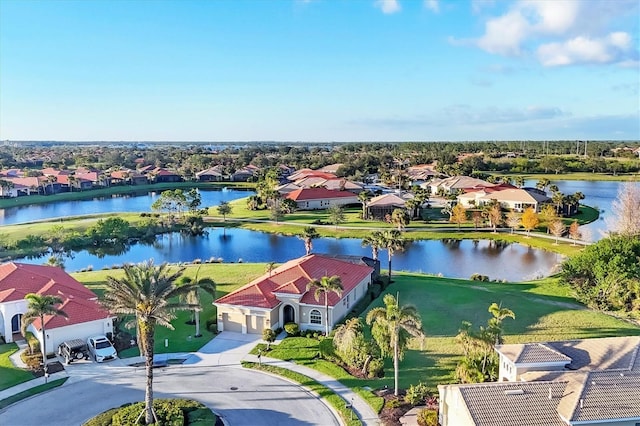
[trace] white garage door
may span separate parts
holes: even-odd
[[[227,331],[238,332],[242,333],[242,327],[241,318],[245,318],[242,314],[230,315],[227,313],[223,313],[223,322],[224,330]]]

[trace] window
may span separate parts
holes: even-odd
[[[310,311],[310,323],[313,324],[322,324],[322,319],[320,311],[314,309]]]

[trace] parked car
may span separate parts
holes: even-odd
[[[71,340],[65,341],[58,346],[58,355],[64,358],[65,364],[71,364],[74,360],[78,360],[83,359],[88,360],[90,356],[88,345],[83,341],[79,339],[73,339]]]
[[[118,357],[115,349],[111,343],[106,336],[102,335],[91,337],[87,340],[87,345],[91,354],[96,362],[102,362],[108,360],[115,359]]]

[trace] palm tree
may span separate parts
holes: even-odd
[[[46,341],[45,315],[52,316],[61,316],[68,319],[68,315],[64,311],[57,308],[56,305],[62,304],[62,298],[51,295],[42,295],[30,293],[24,296],[28,303],[27,311],[22,317],[21,331],[23,336],[26,334],[28,326],[32,324],[37,319],[39,319],[42,333],[42,344],[43,366],[45,381],[46,383],[48,376]]]
[[[363,247],[371,246],[372,250],[372,256],[373,260],[378,261],[378,256],[379,250],[382,245],[383,241],[383,236],[382,232],[378,231],[373,231],[369,235],[364,237],[361,243]]]
[[[200,328],[200,312],[202,309],[200,301],[201,291],[206,293],[212,296],[215,301],[216,295],[216,284],[211,278],[204,278],[198,279],[199,270],[198,269],[194,279],[184,276],[180,278],[179,283],[181,285],[193,285],[194,287],[191,291],[185,294],[183,300],[187,303],[193,305],[197,305],[197,308],[194,308],[195,330],[195,337],[201,337]]]
[[[516,176],[514,180],[517,187],[522,188],[524,185],[525,184],[525,180],[523,176]]]
[[[361,203],[362,205],[362,219],[367,219],[366,209],[366,205],[369,200],[369,193],[366,191],[361,191],[358,195],[358,199]]]
[[[368,312],[366,319],[366,323],[372,326],[372,334],[381,351],[384,356],[392,356],[394,364],[394,394],[398,396],[398,384],[399,362],[403,357],[410,336],[424,338],[425,335],[422,329],[422,323],[420,315],[415,306],[407,305],[400,307],[397,299],[392,294],[386,294],[383,299],[385,307],[377,307]]]
[[[173,330],[170,321],[175,317],[174,312],[178,310],[187,310],[197,308],[197,305],[178,302],[179,296],[193,291],[196,285],[192,284],[176,285],[176,282],[183,272],[183,268],[173,271],[169,271],[167,262],[158,266],[149,261],[137,265],[125,264],[124,269],[124,277],[120,279],[111,276],[107,277],[107,286],[102,301],[103,305],[113,313],[123,315],[135,315],[139,337],[138,341],[145,359],[146,375],[145,410],[145,423],[150,424],[154,422],[155,416],[153,409],[153,372],[154,350],[154,333],[156,325],[161,325]]]
[[[396,251],[400,250],[400,251],[404,250],[406,242],[402,237],[401,231],[395,230],[388,230],[383,232],[380,247],[386,249],[388,253],[388,283],[391,283],[391,276],[392,258]]]
[[[314,227],[305,227],[302,234],[298,237],[304,242],[306,252],[306,256],[310,254],[313,247],[312,240],[320,237],[320,236]]]
[[[343,324],[336,328],[333,339],[333,346],[339,351],[345,353],[353,349],[357,339],[362,336],[363,326],[360,317],[354,317],[349,319]]]
[[[503,343],[502,332],[502,321],[506,318],[510,318],[515,319],[515,313],[510,309],[506,308],[502,308],[502,306],[494,302],[490,306],[487,311],[492,314],[493,318],[489,319],[488,324],[489,331],[495,338],[495,344],[498,345]]]
[[[307,284],[307,291],[308,291],[315,287],[314,294],[315,301],[319,301],[320,296],[324,294],[325,306],[325,326],[326,336],[328,336],[330,331],[329,326],[328,294],[332,292],[340,296],[342,295],[343,289],[341,278],[336,275],[329,277],[324,275],[320,280],[314,279]]]
[[[393,210],[391,218],[392,223],[397,227],[398,231],[402,231],[406,227],[410,221],[410,216],[406,209],[397,208]]]
[[[271,261],[266,264],[266,268],[265,268],[268,273],[269,273],[269,277],[271,277],[273,269],[275,269],[276,262]]]

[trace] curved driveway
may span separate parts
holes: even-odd
[[[204,367],[173,366],[154,370],[154,398],[177,397],[198,400],[214,410],[231,426],[276,425],[339,425],[331,410],[318,398],[296,385],[276,377],[236,367]],[[53,390],[10,406],[0,414],[0,424],[13,426],[50,425],[79,425],[99,413],[131,401],[144,399],[144,368],[123,367],[112,370],[109,375],[100,375],[76,381],[73,377],[64,385]]]

